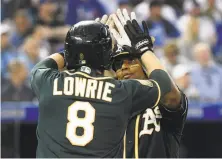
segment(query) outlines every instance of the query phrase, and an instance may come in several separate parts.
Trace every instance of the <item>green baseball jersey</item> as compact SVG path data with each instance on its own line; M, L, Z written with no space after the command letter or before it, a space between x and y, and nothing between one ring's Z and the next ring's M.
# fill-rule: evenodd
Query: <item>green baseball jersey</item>
M181 93L181 102L180 109L175 111L171 111L167 109L163 104L159 104L155 107L151 108L147 108L145 111L131 119L128 125L125 142L126 148L126 157L129 158L179 158L179 150L180 142L183 130L187 115L188 105L187 99L185 94Z
M159 90L153 81L145 80L131 80L119 81L112 78L99 75L93 70L88 67L82 67L78 70L74 71L69 71L67 70L62 72L58 71L56 62L52 59L49 58L42 61L35 66L32 71L31 82L32 88L36 94L39 100L39 116L37 130L38 147L37 148L37 157L43 158L48 157L52 158L57 157L61 158L76 157L80 158L83 157L122 157L125 148L122 143L125 132L129 119L133 116L139 114L148 107L151 107L158 103L159 98Z

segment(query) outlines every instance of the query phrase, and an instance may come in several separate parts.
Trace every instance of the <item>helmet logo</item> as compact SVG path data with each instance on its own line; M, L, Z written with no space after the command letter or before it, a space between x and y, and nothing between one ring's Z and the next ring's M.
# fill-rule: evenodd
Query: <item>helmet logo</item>
M86 64L86 61L84 59L84 54L82 53L80 53L79 58L80 58L79 63L82 64Z
M80 60L83 60L84 58L84 54L82 53L80 53Z

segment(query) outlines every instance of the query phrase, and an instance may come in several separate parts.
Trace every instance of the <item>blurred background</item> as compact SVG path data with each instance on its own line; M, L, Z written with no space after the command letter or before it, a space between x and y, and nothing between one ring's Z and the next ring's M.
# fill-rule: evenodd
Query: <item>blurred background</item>
M35 152L37 143L36 138L36 125L38 118L38 102L30 87L29 79L31 69L38 61L55 52L63 50L63 42L69 27L79 21L84 20L90 20L100 17L104 14L109 14L115 12L117 8L125 8L129 11L135 11L139 21L145 20L149 27L151 35L155 37L155 53L160 59L174 79L179 87L185 92L189 99L189 108L188 115L181 146L180 157L222 157L222 61L222 0L111 0L1 0L1 111L1 157L35 157Z

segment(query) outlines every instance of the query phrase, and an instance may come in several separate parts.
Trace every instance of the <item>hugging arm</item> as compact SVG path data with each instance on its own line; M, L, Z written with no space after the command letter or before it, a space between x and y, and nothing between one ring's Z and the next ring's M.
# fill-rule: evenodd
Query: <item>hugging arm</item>
M181 94L177 87L163 66L153 52L153 41L150 35L149 34L148 28L145 22L144 21L142 22L143 30L140 27L136 20L135 15L134 13L131 13L131 19L126 13L124 10L122 14L120 10L118 10L117 12L118 20L117 18L113 18L115 24L118 29L118 31L114 29L110 30L116 39L118 43L122 37L124 37L127 35L130 40L131 44L132 53L136 54L141 60L147 71L147 74L149 78L157 83L160 89L161 94L160 97L160 103L163 103L164 106L169 109L176 110L180 108L181 96Z

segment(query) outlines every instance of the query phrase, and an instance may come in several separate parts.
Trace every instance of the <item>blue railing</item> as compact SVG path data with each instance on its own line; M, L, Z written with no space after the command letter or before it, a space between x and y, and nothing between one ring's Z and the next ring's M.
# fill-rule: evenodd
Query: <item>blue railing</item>
M36 123L38 119L38 107L37 103L27 102L2 102L1 105L1 121L4 122L15 122L13 121L19 122L32 123ZM191 121L222 121L222 103L206 104L200 103L195 105L194 103L190 103L189 106L187 119Z

